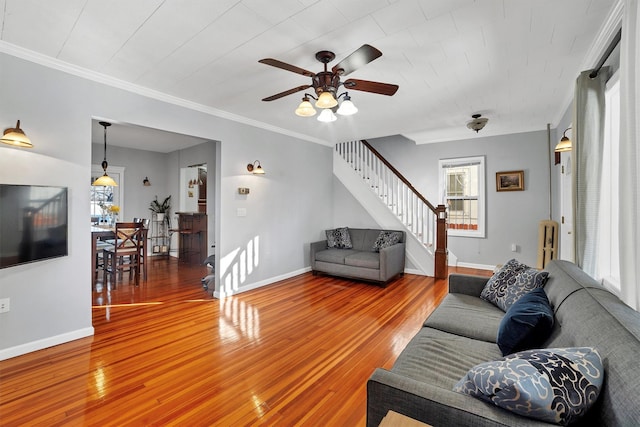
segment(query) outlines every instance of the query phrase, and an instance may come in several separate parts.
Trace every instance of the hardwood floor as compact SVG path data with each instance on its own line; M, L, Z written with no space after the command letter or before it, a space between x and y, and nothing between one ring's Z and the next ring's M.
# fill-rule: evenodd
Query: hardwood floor
M366 381L376 367L390 367L400 352L446 293L446 281L420 276L406 275L383 288L359 282L305 274L259 289L219 300L213 298L199 283L206 269L185 267L172 260L152 260L149 266L149 280L136 289L125 280L115 291L94 291L93 297L94 336L0 362L0 425L21 425L197 425L238 426L257 425L364 426L366 417ZM458 270L467 273L489 274L473 270Z

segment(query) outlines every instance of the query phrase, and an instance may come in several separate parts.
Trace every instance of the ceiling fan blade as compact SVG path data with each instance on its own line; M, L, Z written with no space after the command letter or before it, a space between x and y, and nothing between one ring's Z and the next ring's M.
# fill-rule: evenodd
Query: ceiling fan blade
M367 44L365 44L342 60L332 68L332 72L341 75L346 75L382 56L382 52L375 48Z
M309 77L315 76L315 73L309 71L293 65L285 63L281 61L274 59L270 58L266 58L258 61L258 62L278 68L293 72L299 74Z
M302 85L295 88L276 94L266 98L262 99L262 101L272 101L289 95L297 92L302 91L312 86L310 85Z
M395 94L399 87L398 85L363 80L353 79L348 79L342 84L346 89L350 89L368 92L390 96Z

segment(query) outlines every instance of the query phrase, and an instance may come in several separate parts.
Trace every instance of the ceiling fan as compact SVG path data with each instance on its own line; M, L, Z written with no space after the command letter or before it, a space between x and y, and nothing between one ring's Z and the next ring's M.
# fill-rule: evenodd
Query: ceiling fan
M337 107L339 98L344 97L341 107L337 112L345 115L354 114L357 110L353 105L347 92L338 94L340 86L349 89L391 96L395 94L399 87L398 85L355 79L348 79L342 82L341 77L346 75L382 56L382 52L368 44L364 44L329 70L327 64L335 59L335 53L325 50L317 52L315 56L318 61L324 64L324 70L316 73L270 58L262 59L258 62L312 78L311 84L299 86L262 99L262 101L272 101L312 87L316 95L306 94L295 113L302 116L313 116L316 112L308 98L312 98L316 100L315 106L329 111L323 111L317 120L326 121L332 121L336 119L331 110ZM328 117L333 116L333 120L322 120L323 116ZM339 112L344 105L346 107L343 113Z

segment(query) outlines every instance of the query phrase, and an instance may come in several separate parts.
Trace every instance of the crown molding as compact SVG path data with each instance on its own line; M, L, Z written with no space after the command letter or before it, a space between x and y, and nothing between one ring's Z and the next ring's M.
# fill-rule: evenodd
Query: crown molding
M296 132L251 119L171 95L139 85L119 79L62 61L58 59L5 42L0 40L0 52L53 69L102 84L123 90L146 97L224 119L236 122L299 139L327 146L334 146L332 142Z

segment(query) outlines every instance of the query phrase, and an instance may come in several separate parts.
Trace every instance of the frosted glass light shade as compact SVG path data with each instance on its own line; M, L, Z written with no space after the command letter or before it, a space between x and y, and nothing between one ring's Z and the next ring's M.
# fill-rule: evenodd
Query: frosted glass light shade
M113 179L107 175L106 170L104 174L104 175L100 177L93 182L92 186L106 186L117 187L118 185Z
M338 114L345 116L352 115L356 113L357 113L358 109L357 108L350 99L345 99L341 104L337 111Z
M318 121L323 122L332 122L337 120L337 118L331 109L324 109L320 114L317 119Z
M24 133L20 127L20 121L18 120L15 128L9 128L5 130L3 136L0 140L0 142L10 145L19 147L28 148L33 148L33 145L28 137Z
M305 98L299 105L295 111L295 114L302 117L310 117L315 115L316 114L316 110L314 109L312 104L308 101L308 98Z
M338 103L338 102L333 96L330 92L322 92L319 96L317 102L316 100L315 106L319 108L326 109L335 107Z
M568 137L564 136L561 140L556 146L554 151L557 152L564 152L571 151L572 149L572 143L571 141Z

